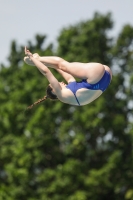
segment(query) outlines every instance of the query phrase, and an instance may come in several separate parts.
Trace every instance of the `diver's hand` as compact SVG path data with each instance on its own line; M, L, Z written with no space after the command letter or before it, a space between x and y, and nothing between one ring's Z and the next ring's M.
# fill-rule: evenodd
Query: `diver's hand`
M25 47L24 52L25 50L25 55L27 55L30 59L31 55L33 57L32 53L28 50L26 46Z

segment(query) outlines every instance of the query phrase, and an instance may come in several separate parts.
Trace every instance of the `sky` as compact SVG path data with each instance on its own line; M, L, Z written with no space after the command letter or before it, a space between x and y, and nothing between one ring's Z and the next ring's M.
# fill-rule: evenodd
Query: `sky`
M1 47L0 56L0 63L6 64L8 56L10 52L10 44L14 39L18 45L26 45L28 41L34 41L35 35L38 34L47 35L47 42L54 44L61 30L62 29L71 25L75 25L80 22L92 19L95 12L98 12L102 14L106 14L111 11L112 15L112 18L114 22L114 27L112 31L113 36L117 35L124 25L127 24L133 25L133 0L32 0L0 0L0 25L1 29L0 34L0 43Z

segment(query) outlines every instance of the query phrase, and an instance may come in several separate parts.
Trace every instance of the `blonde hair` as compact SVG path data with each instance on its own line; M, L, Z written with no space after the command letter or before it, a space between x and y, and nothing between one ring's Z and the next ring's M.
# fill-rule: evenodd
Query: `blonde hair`
M46 99L57 100L58 98L52 91L52 89L49 84L46 90L46 95L42 98L38 100L26 108L28 109L26 110L31 109L32 109L32 107L46 100Z

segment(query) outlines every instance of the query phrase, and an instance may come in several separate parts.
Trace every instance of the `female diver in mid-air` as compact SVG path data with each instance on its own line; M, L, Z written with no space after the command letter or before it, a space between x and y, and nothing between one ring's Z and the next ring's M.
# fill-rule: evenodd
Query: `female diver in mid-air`
M72 105L81 106L88 104L93 101L97 98L106 90L109 85L111 81L112 75L112 73L109 67L105 65L98 63L87 63L73 62L69 62L59 57L55 56L46 56L40 57L37 53L33 54L25 47L25 51L26 57L24 57L24 61L29 65L36 66L42 74L46 77L49 82L49 84L46 90L46 96L29 106L28 109L41 102L48 98L51 99L57 99L64 103ZM65 80L66 80L67 84L58 81L49 69L49 67L53 68L62 75ZM79 82L74 79L77 78L82 79Z

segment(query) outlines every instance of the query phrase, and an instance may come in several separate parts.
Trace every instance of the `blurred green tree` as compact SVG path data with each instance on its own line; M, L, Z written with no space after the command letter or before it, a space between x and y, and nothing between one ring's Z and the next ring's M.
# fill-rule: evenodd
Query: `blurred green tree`
M133 76L132 72L133 54L133 28L129 25L124 26L117 38L111 38L109 32L113 27L113 22L111 18L111 14L103 15L95 13L93 18L91 19L63 29L60 33L58 39L58 47L54 51L53 44L45 45L46 35L35 35L35 45L30 40L27 44L28 48L33 52L37 52L41 55L58 55L69 61L92 62L94 61L103 63L110 66L113 72L113 79L108 89L100 98L89 105L82 107L75 107L56 101L46 101L27 112L24 109L38 99L45 95L45 89L48 83L46 79L41 75L35 67L29 66L23 63L24 51L24 46L19 47L14 40L11 44L9 59L9 66L1 65L0 74L0 91L1 95L0 100L0 171L0 200L74 200L113 200L133 200L133 186L132 182L133 178L132 154L133 134L132 108ZM53 72L60 81L62 78L53 70Z

